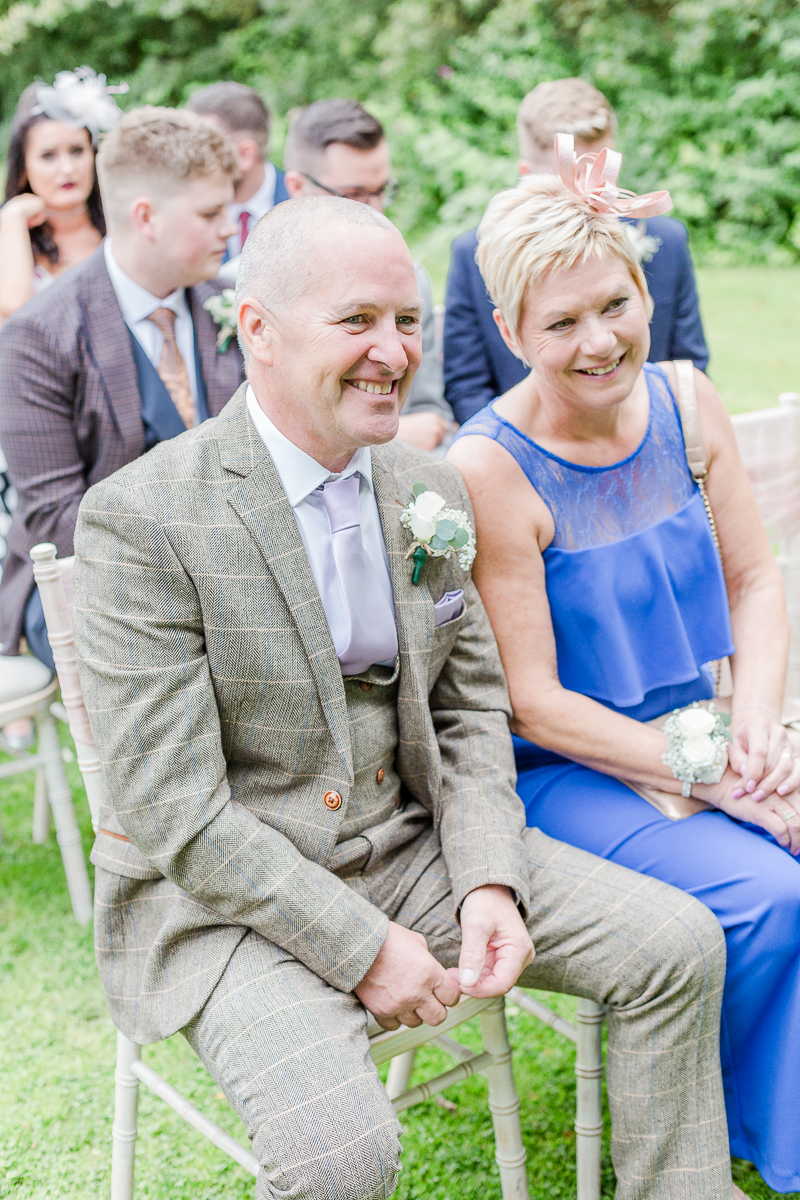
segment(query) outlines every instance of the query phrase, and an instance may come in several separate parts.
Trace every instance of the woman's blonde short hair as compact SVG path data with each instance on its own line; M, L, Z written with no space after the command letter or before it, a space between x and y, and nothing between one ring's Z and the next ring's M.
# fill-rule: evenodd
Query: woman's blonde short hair
M547 175L526 176L517 187L500 192L490 202L479 226L476 260L490 296L502 315L512 336L517 356L526 361L518 343L528 290L550 273L568 269L594 256L602 259L617 258L624 262L642 296L649 317L652 311L652 303L644 275L631 240L617 217L599 213L565 187L558 177Z

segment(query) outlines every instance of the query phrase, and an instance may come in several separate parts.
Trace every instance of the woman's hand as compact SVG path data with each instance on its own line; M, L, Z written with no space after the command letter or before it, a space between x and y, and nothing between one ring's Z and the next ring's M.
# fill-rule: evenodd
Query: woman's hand
M731 726L733 741L729 755L731 767L742 778L731 794L736 801L748 793L757 803L775 791L781 798L800 788L800 759L796 756L787 731L770 709L755 705L740 708L733 716Z
M14 197L2 206L0 215L4 221L8 218L17 219L29 229L41 224L46 220L46 208L44 200L31 193L23 193Z
M692 796L705 801L735 820L747 822L765 829L784 848L788 848L795 857L800 853L800 791L796 787L784 795L772 790L760 800L755 800L755 795L742 791L740 775L728 766L720 783L707 785L693 784Z

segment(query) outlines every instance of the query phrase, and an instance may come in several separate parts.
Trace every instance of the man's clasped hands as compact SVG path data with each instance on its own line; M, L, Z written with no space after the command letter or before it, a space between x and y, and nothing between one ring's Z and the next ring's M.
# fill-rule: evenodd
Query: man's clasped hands
M457 1005L462 994L482 999L505 994L534 958L533 943L508 887L488 885L475 889L466 896L461 909L462 944L458 968L445 969L430 953L423 935L391 921L379 954L355 991L362 1004L385 1029L396 1029L401 1024L412 1028L424 1023L435 1026L444 1022L447 1008Z

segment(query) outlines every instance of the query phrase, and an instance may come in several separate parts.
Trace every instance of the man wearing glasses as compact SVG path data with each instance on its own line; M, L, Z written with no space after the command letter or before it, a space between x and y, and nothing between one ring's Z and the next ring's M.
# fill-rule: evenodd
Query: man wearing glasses
M343 99L320 100L302 110L290 125L284 152L285 185L290 198L327 194L366 204L380 211L390 207L399 186L391 176L390 154L382 125L355 101ZM400 417L398 437L422 449L441 453L451 437L453 414L443 395L442 367L436 344L431 282L425 268L415 263L417 286L425 304L422 321L422 360Z

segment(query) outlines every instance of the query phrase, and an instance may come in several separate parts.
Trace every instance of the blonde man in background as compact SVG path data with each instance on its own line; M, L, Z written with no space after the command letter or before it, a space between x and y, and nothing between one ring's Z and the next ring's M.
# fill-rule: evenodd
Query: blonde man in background
M503 342L492 316L493 306L476 264L477 232L474 228L454 240L447 289L444 334L444 394L460 424L526 377L529 369ZM651 344L649 361L689 358L702 371L708 364L708 352L703 331L686 229L679 220L663 216L637 222L628 222L655 306L650 326ZM615 148L617 119L606 97L584 79L570 78L538 84L522 101L517 118L520 158L517 165L520 176L558 173L552 146L557 133L573 134L577 156Z
M0 587L2 652L16 655L23 632L33 653L53 670L40 601L33 582L29 551L37 542L54 542L60 556L71 555L78 506L86 489L161 442L217 414L242 379L242 360L234 339L224 353L217 350L217 328L203 304L224 286L214 281L234 227L225 209L232 201L238 165L229 141L194 114L165 108L141 108L125 115L101 144L97 164L109 235L96 253L30 301L0 330L0 438L19 499L8 537L9 550Z

